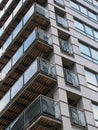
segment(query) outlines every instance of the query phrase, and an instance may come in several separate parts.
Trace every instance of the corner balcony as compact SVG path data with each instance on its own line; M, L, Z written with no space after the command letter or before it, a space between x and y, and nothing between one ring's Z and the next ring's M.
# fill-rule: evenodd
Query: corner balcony
M30 31L34 29L34 27L39 25L40 26L45 29L47 28L50 23L49 19L48 10L42 6L38 5L39 4L34 3L25 15L18 24L19 25L15 26L16 22L14 20L15 24L14 25L11 23L13 25L12 27L4 26L6 27L5 30L2 28L0 30L0 37L1 35L0 41L0 45L1 47L4 43L5 41L5 44L10 37L10 39L11 43L13 41L14 43L16 39L18 43L19 42L23 40L30 34ZM11 26L10 24L9 26Z
M6 56L5 55L5 58L7 61L8 62L11 56L15 55L14 54L23 43L30 34L35 27L36 26L38 25L42 27L42 28L46 28L49 25L50 21L49 23L49 18L48 11L43 7L37 4L34 4L29 10L25 16L24 17L22 21L20 21L20 22L12 33L8 38L6 42L5 43L2 48L10 50L10 54ZM4 65L6 65L4 58L4 57L1 57L0 62L0 71ZM11 48L8 47L11 46ZM4 36L6 37L5 34ZM25 24L22 24L23 23ZM7 34L8 36L8 33Z
M87 125L84 112L80 110L79 110L76 108L71 106L69 107L70 113L70 118L72 125L74 125L80 127L87 128Z
M60 40L61 50L66 53L70 55L73 55L73 51L72 46L69 42L68 44L68 41L61 39Z
M67 69L64 69L64 75L66 83L67 84L68 84L74 87L75 88L80 89L79 86L79 81L77 73L75 73Z
M41 29L36 27L29 36L23 44L17 51L13 56L13 58L10 52L11 49L14 49L14 47L11 43L10 48L9 46L3 55L2 58L4 60L0 61L3 63L3 61L6 65L1 72L3 73L1 73L2 77L2 80L0 82L0 86L3 86L1 87L0 88L0 97L2 97L9 89L17 80L24 72L29 66L36 58L36 57L40 56L39 57L47 58L52 51L53 51L52 40L51 35L47 32ZM6 57L8 56L10 57L10 61L7 63Z
M0 128L1 126L3 127L8 126L8 124L12 122L17 116L18 115L34 100L37 96L41 94L46 95L49 91L55 87L57 81L56 80L56 76L55 65L51 64L45 60L43 59L37 58L29 67L24 73L15 83L5 95L0 101Z
M49 130L53 129L53 128L57 130L61 126L61 122L60 115L61 117L59 102L55 101L54 100L44 96L39 96L38 98L33 101L33 103L31 103L17 119L12 123L11 124L6 130L23 130L21 129L26 130Z

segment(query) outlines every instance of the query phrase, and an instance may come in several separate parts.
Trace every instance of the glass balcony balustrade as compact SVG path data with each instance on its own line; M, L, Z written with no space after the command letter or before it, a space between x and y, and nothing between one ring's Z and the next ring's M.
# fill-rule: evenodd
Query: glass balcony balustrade
M58 15L56 16L57 22L57 24L66 29L69 29L68 23L67 19L64 18Z
M64 0L54 0L54 4L55 3L64 7Z
M56 101L47 97L40 95L42 96L40 96L36 99L24 110L20 116L16 118L14 122L10 123L12 124L5 130L19 130L17 129L21 130L26 128L33 124L33 122L35 126L38 123L35 121L39 118L40 118L40 119L39 123L40 121L41 123L44 118L43 126L45 125L46 127L47 122L51 121L51 119L55 119L54 120L54 121L52 120L52 123L50 125L52 128L52 124L53 122L56 127L55 121L56 123L56 120L59 121L60 125L61 123L61 114L60 109L59 102ZM47 117L47 119L45 118L43 117ZM35 122L36 122L35 124L34 122Z
M70 85L74 86L74 87L79 89L79 82L77 73L75 73L67 69L64 69L64 75L66 83L70 84Z
M18 94L21 89L25 88L26 84L28 84L29 81L39 73L41 73L54 79L56 79L56 76L55 65L51 64L45 60L40 58L37 58L29 67L23 74L15 83L11 88L6 94L0 101L0 112L7 106L10 101L14 98L16 94Z
M71 122L74 126L75 125L81 126L86 128L87 126L87 125L84 112L80 110L77 109L77 108L70 106L69 108L70 112L70 116Z
M42 41L44 44L48 44L48 45L52 46L52 40L51 35L47 32L41 29L36 27L33 31L28 37L22 45L13 56L3 69L1 73L2 77L2 80L5 78L8 73L19 59L21 58L28 49L30 46L34 44L36 40Z
M15 38L20 31L22 30L25 25L33 15L38 14L46 18L46 19L50 19L49 18L48 10L41 6L35 3L35 5L34 3L31 7L20 22L19 23L13 31L5 42L1 49L3 50L3 52L1 55L0 53L1 57L3 53L4 53L6 49L11 43ZM18 3L18 4L14 10L12 15L10 15L10 16L7 21L6 21L4 25L0 30L0 36L2 36L9 23L12 21L12 17L16 17L15 16L19 10L23 5L22 0Z
M73 55L73 51L72 46L69 42L68 44L68 41L61 39L60 38L60 43L62 51L63 51L69 54L69 55Z

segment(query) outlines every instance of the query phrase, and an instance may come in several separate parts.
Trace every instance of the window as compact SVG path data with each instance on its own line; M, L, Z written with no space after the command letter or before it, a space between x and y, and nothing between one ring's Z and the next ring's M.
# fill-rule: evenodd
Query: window
M98 127L98 105L94 104L92 104L92 106L94 117L96 126Z
M96 41L98 41L98 31L97 31L91 27L82 22L81 22L77 20L74 21L75 27L79 32L80 32L95 40Z
M87 82L87 86L92 89L98 91L98 74L91 72L87 70L85 72Z
M77 21L73 22L75 23L75 27L81 32L83 33L84 32L84 28L83 24Z
M73 8L77 11L84 15L88 18L90 18L90 19L95 21L98 22L98 14L97 13L92 11L86 7L83 6L78 3L71 1L70 3L72 8Z
M67 29L68 29L68 24L67 20L62 17L58 15L56 16L58 25L59 25Z
M79 45L81 54L83 57L88 59L89 60L93 61L93 62L98 64L98 51L92 48L81 43Z
M74 3L76 2L71 1L71 6L75 9L79 10L79 8L78 4Z
M64 0L54 0L54 3L58 4L62 6L64 6Z
M97 7L98 7L98 1L96 0L85 0L88 2Z

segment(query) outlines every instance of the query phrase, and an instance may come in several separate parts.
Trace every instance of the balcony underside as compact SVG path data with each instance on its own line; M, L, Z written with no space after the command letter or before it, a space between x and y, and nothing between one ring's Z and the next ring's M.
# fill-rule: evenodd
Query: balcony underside
M4 26L3 25L13 11L14 9L17 5L20 0L14 0L11 4L8 9L2 17L0 21L0 26ZM45 5L47 2L47 0L26 0L25 4L25 8L22 10L20 14L23 14L21 15L19 15L20 20L23 16L22 15L24 15L27 10L29 9L32 4L32 3L36 2L42 5ZM2 1L3 4L0 4L1 9L4 5L5 7L5 5L7 2L7 0L3 0L3 3ZM13 3L14 3L14 4L13 5Z
M0 4L0 10L2 10L5 6L8 1L9 0L2 0L2 2Z
M44 74L40 73L37 74L36 72L36 75L32 77L32 78L26 86L24 86L20 93L19 93L12 99L11 103L9 103L5 109L1 112L0 119L0 127L5 128L21 113L38 95L42 94L44 95L45 93L45 96L52 87L53 89L53 85L54 87L56 83L56 79L54 79Z
M14 9L17 5L20 0L13 0L9 7L8 8L5 12L3 16L1 17L0 22L0 26L2 27L4 23L10 15ZM7 3L6 1L5 3ZM4 2L3 1L3 3L4 3Z
M20 60L16 62L16 63L12 68L10 72L8 74L1 82L0 87L1 85L0 90L0 97L1 99L4 95L17 80L29 66L38 56L43 58L47 58L52 51L53 50L52 46L51 46L46 43L44 43L38 40L35 41L35 42L31 44L31 45L25 53L20 59ZM10 51L9 54L10 56ZM5 61L6 63L6 60Z
M50 22L49 21L49 20L42 16L36 13L37 14L35 14L31 17L29 21L25 26L19 33L7 49L5 53L4 53L0 59L0 70L4 69L3 68L14 54L23 43L32 31L36 25L38 25L45 28L46 27L48 26ZM10 35L8 33L5 35Z
M61 121L57 120L53 118L41 115L41 116L38 117L35 121L30 124L31 125L26 128L23 129L25 130L52 130L57 129L55 130L59 129L59 128L61 125Z

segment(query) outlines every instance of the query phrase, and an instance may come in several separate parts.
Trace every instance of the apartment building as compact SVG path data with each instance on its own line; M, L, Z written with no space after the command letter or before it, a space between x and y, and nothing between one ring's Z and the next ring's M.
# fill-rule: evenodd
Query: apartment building
M98 1L96 0L0 0L0 130L98 130Z

